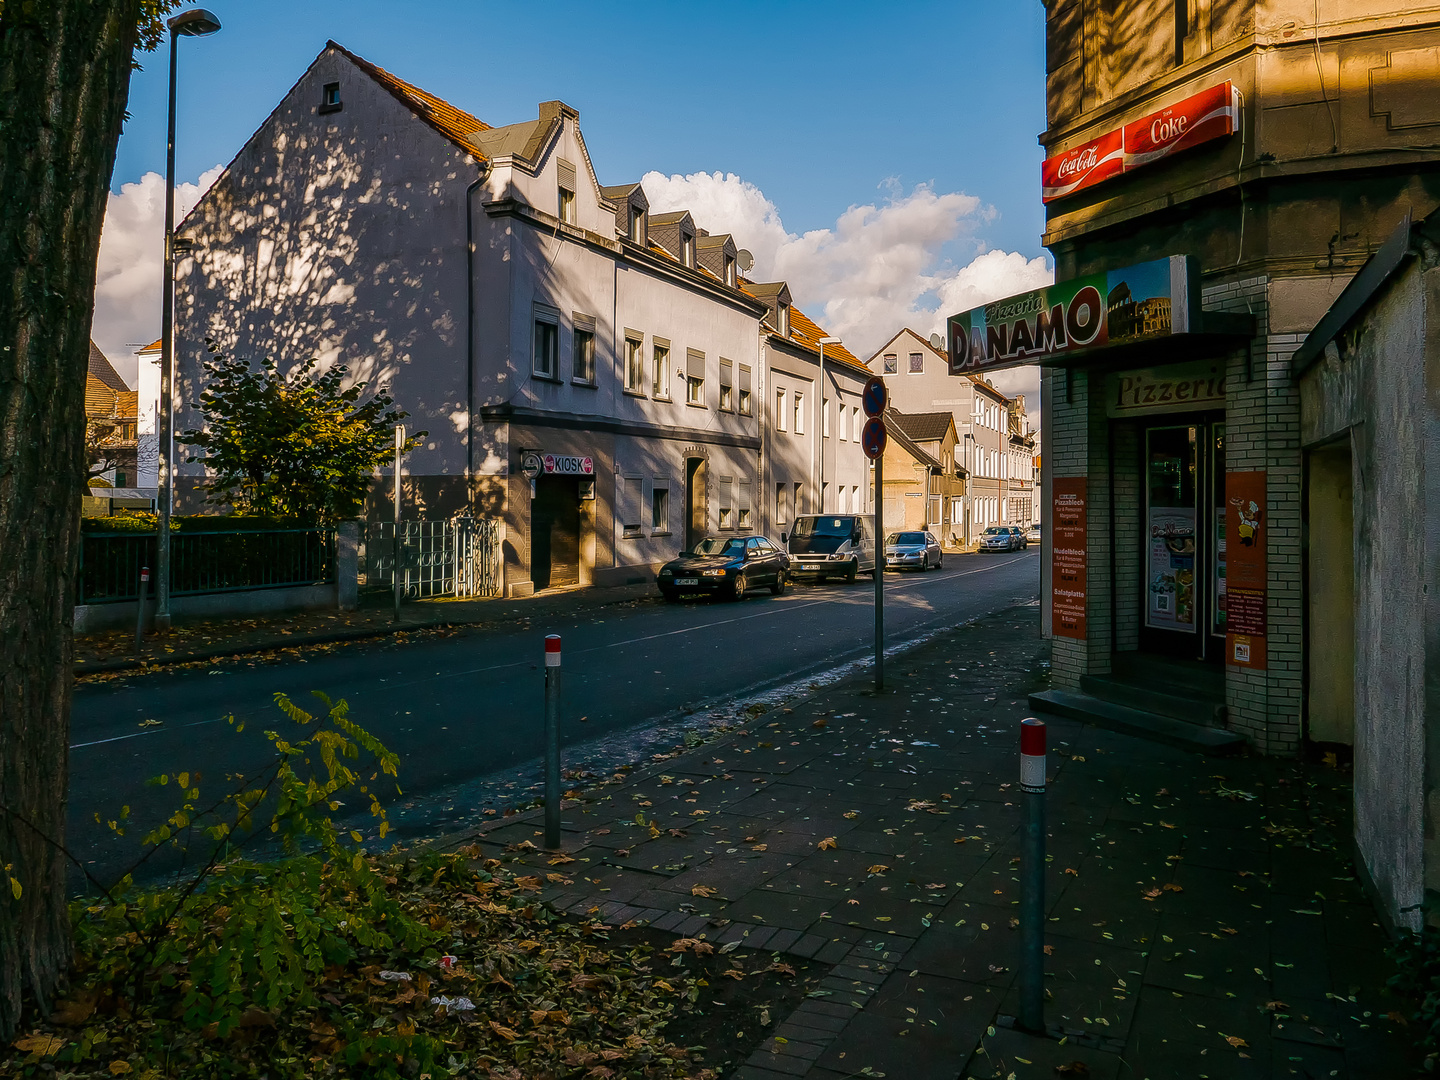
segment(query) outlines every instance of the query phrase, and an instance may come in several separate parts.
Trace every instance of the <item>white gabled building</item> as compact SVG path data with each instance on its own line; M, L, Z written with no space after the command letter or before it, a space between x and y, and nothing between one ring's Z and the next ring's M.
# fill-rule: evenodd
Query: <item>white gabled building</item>
M505 588L509 595L565 584L615 584L648 579L658 564L703 535L760 530L763 509L766 304L740 287L734 239L710 235L685 212L652 216L640 184L600 186L574 110L560 102L541 103L536 119L496 128L330 42L181 225L195 252L177 267L177 431L196 426L206 338L241 358L274 357L284 371L314 355L386 390L427 438L407 459L403 489L406 516L442 518L466 511L502 520ZM199 466L180 465L176 498L194 507L205 480ZM391 480L386 469L372 489L367 514L388 520ZM547 470L532 483L520 470L533 452Z

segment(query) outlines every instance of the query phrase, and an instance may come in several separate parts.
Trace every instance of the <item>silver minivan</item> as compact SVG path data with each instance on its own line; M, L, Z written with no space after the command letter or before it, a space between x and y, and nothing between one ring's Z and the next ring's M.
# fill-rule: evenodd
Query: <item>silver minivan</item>
M797 515L788 532L781 535L791 559L790 574L792 579L841 577L852 583L860 572L873 573L875 569L875 545L872 527L865 516L849 514Z

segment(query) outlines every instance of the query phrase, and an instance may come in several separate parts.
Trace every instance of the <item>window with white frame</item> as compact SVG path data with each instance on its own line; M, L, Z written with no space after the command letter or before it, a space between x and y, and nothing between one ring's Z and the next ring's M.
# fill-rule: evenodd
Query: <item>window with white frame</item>
M669 401L671 396L670 349L668 341L652 338L652 359L653 395L655 399Z
M786 391L782 388L777 388L775 393L776 401L774 417L774 425L776 430L782 432L787 431L787 418Z
M620 508L622 535L626 537L642 536L642 512L643 478L638 476L624 476L620 481L622 488L618 502Z
M741 480L739 484L736 527L741 530L749 530L752 526L752 482L748 480Z
M908 358L909 362L908 373L923 373L924 367L923 358L923 354L919 352L911 352Z
M804 513L803 491L803 485L800 481L793 484L793 511L796 516L800 515Z
M864 507L860 490L859 485L852 485L851 490L851 494L852 512L860 513L864 511Z
M705 407L704 385L705 379L705 353L693 350L687 350L686 384L687 388L687 404L699 407Z
M796 435L804 435L804 393L798 390L794 392L793 430Z
M625 333L625 354L624 389L628 394L645 395L645 379L643 345L643 335L638 331L627 329Z
M822 438L831 438L830 409L830 399L827 397L822 398Z
M533 372L535 376L546 379L558 379L559 311L537 303L534 308L533 341Z
M668 480L657 479L652 481L650 505L650 526L652 535L668 535L670 531L669 520L669 493Z
M681 264L692 269L695 265L695 236L688 232L681 232Z
M572 367L572 380L580 384L594 385L596 380L595 355L595 329L596 325L594 317L579 313L573 313Z
M788 339L790 335L790 305L780 301L777 306L779 327L778 328L780 336Z
M842 402L838 407L837 413L838 429L838 437L839 441L848 441L848 409Z
M734 502L734 478L722 475L719 479L718 488L718 521L720 530L729 530L734 528L735 513Z
M753 396L753 374L752 369L749 365L741 364L739 368L738 411L741 415L749 416L753 414L754 409Z
M577 171L573 162L557 157L558 215L563 222L573 225L577 223L576 212Z
M733 411L734 399L734 366L731 360L721 357L719 363L719 409L726 412Z
M775 525L782 526L789 521L787 506L788 485L782 482L776 484L775 499Z
M859 406L851 406L851 436L852 440L858 442L861 436L862 425Z
M646 213L643 207L632 204L630 208L629 239L637 243L643 243L646 237Z

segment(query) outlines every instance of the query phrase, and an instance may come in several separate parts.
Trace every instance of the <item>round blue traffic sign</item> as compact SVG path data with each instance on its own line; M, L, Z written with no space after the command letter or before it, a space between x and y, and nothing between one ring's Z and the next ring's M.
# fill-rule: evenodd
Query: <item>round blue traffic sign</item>
M883 453L888 441L888 437L883 419L877 416L869 418L863 427L861 435L862 448L867 457L873 460L878 459Z
M866 383L862 392L862 402L865 414L869 417L879 417L883 412L888 402L888 394L885 384L879 376L872 376Z

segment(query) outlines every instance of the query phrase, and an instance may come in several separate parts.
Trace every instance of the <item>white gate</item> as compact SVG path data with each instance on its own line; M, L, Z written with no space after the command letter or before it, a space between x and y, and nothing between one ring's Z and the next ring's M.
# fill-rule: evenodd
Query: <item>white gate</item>
M403 596L408 599L445 596L464 597L496 597L501 595L499 521L462 516L448 521L402 521L400 525L400 572ZM393 584L395 563L394 522L369 522L366 528L366 584Z

